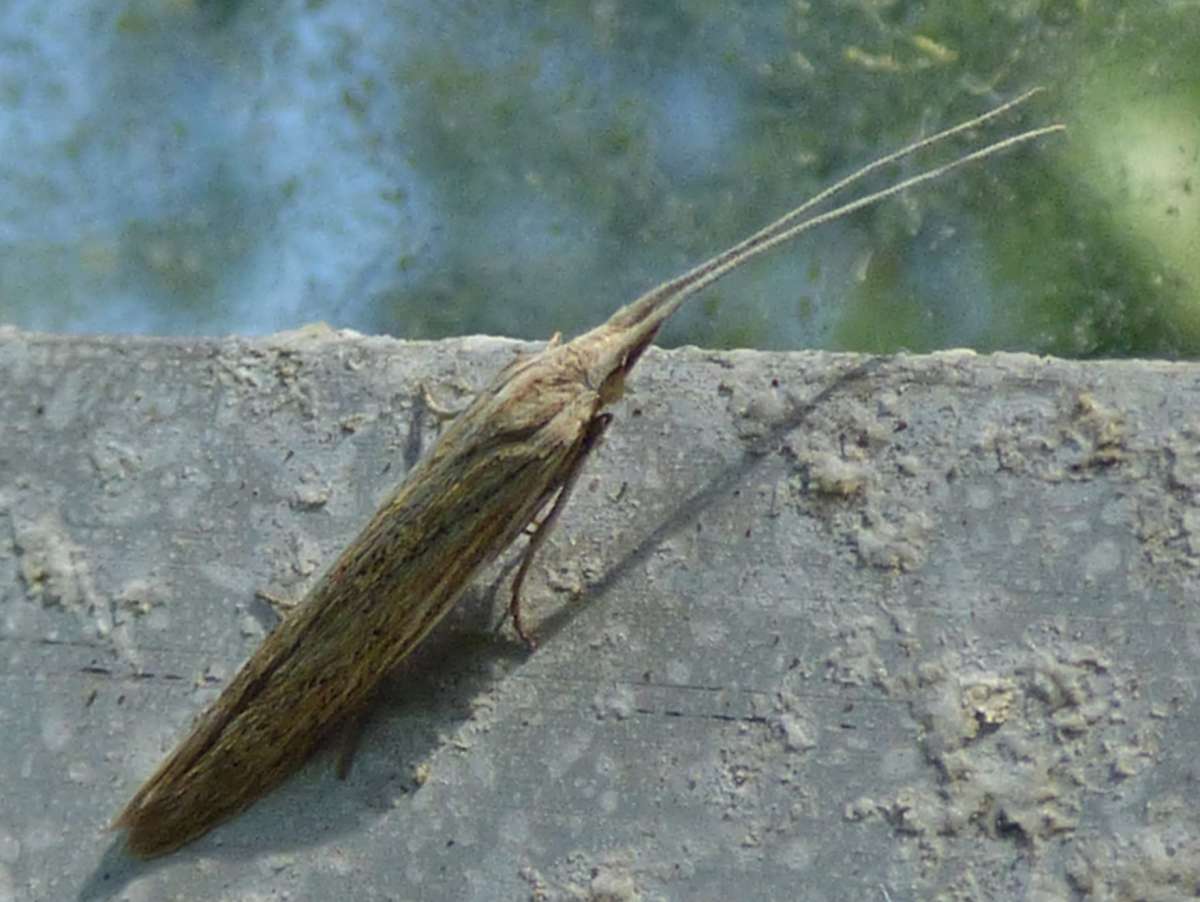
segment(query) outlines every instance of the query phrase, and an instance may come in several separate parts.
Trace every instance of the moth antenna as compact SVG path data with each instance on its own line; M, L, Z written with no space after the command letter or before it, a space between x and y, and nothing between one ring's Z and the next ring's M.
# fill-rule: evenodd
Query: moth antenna
M960 167L1044 136L1066 130L1065 124L1057 123L1029 130L998 140L949 162L904 179L892 185L843 204L825 212L802 218L813 208L879 169L964 131L974 128L1000 115L1041 92L1043 88L1035 88L980 115L905 146L857 169L728 249L653 289L614 315L608 324L621 328L639 327L643 333L654 332L689 297L754 257L815 227L837 219L908 189L943 176Z

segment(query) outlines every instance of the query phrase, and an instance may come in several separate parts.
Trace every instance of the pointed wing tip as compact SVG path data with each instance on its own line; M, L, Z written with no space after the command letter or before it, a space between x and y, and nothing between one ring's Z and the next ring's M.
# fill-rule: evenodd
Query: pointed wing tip
M108 825L107 829L113 831L125 831L124 846L128 853L139 859L150 859L173 851L186 843L187 838L180 838L171 835L170 826L154 822L153 815L142 806L140 798L134 797L113 819Z
M135 802L131 800L109 823L106 829L113 831L118 831L124 829L132 829L136 821L136 813Z
M154 858L176 850L187 842L187 838L173 837L144 823L128 820L120 817L111 823L109 829L126 831L124 838L124 848L133 857L143 860Z

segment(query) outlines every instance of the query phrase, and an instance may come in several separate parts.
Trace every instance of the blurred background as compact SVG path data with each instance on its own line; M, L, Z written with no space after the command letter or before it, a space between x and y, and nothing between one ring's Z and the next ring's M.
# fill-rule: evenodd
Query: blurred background
M1040 84L1049 90L979 138L1062 119L1071 131L1017 150L816 232L751 264L693 301L661 337L664 345L922 351L951 345L1072 355L1200 357L1200 2L1196 0L745 0L421 2L417 0L3 0L0 17L0 322L40 331L257 335L314 322L415 339L480 332L536 339L583 331L651 286L742 237L835 178L885 152ZM962 143L895 170L901 176L963 150Z

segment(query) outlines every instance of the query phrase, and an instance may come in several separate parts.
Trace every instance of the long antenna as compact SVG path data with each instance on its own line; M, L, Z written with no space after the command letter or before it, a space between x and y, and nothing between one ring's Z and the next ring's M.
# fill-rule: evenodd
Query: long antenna
M725 251L651 290L614 315L609 323L626 327L642 324L644 330L655 330L691 295L709 285L746 261L808 230L880 201L900 192L940 177L960 167L1049 134L1065 131L1066 126L1058 123L1022 132L994 142L950 162L904 179L895 184L806 219L801 218L815 206L879 169L961 132L981 125L1041 92L1043 88L1035 88L983 114L915 142L875 160L829 186L800 205Z
M955 135L986 123L1045 90L1041 87L1036 87L978 116L916 141L865 165L827 187L787 214L745 240L742 244L747 244L767 232L782 227L832 196L887 165L941 142ZM1036 137L1032 132L1022 136L1016 136L1012 139L1015 144L1020 139ZM1003 141L984 151L1001 150ZM1053 126L1052 131L1066 126Z

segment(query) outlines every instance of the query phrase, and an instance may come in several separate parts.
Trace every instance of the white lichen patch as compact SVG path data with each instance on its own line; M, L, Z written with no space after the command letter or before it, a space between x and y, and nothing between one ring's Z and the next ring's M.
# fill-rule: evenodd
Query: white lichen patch
M571 900L569 902L639 902L646 897L639 886L638 873L643 867L635 868L636 853L614 850L598 856L582 851L572 852L549 869L549 873L543 873L530 868L522 868L521 875L531 889L530 898Z
M899 835L919 837L935 861L955 838L979 833L993 840L1011 839L1026 847L1071 835L1077 830L1088 795L1141 772L1153 762L1158 752L1157 733L1139 713L1140 708L1102 654L1087 646L1029 649L1006 672L979 672L970 662L950 653L895 681L897 688L910 686L912 712L921 729L921 749L937 777L929 788L913 782L874 803Z
M59 606L72 611L86 611L92 602L90 584L82 554L70 539L62 526L53 515L47 514L36 520L28 521L14 518L14 545L20 557L20 574L28 594L33 600L48 606Z
M941 471L932 469L925 460L909 452L910 431L905 418L911 413L901 400L895 399L869 407L849 405L844 408L831 408L828 428L797 431L790 435L784 451L794 459L794 471L783 484L787 495L808 515L821 520L837 542L852 549L859 561L873 569L899 573L919 569L926 560L929 540L937 525L929 502L938 496L930 489L942 479ZM990 502L990 488L981 486L974 500L986 507Z
M1064 438L1073 443L1083 451L1085 456L1076 464L1077 468L1084 468L1108 466L1120 463L1124 459L1125 421L1120 413L1088 392L1081 392L1077 397L1070 421L1063 428Z
M47 513L35 520L13 516L13 546L18 558L18 571L28 599L45 607L48 616L53 617L55 610L62 610L72 616L81 635L90 639L99 639L111 644L122 656L133 659L132 640L116 613L114 603L100 597L95 589L86 552L73 541L65 527L54 514Z
M841 686L858 687L871 685L886 689L888 682L888 672L878 641L879 623L872 617L862 617L839 628L834 649L825 659L826 680Z
M130 478L134 476L141 468L141 460L139 452L125 443L112 439L99 438L93 442L89 453L89 457L106 493L112 495L119 493Z
M818 493L829 496L847 498L865 491L868 483L869 470L861 463L844 460L832 454L819 454L810 459L808 471L811 484Z
M593 700L593 709L599 718L613 718L622 720L632 716L636 709L636 697L632 687L623 683L605 687L598 691Z
M134 579L126 583L124 588L116 595L116 601L119 608L128 614L138 617L143 617L150 614L154 609L162 604L159 594L148 580Z
M1149 801L1139 822L1124 822L1119 835L1089 836L1074 845L1066 861L1066 878L1072 890L1083 898L1109 902L1125 902L1129 900L1171 900L1195 898L1200 879L1200 823L1193 800L1176 795L1170 795Z
M932 520L922 512L900 513L895 519L887 519L877 516L865 516L863 524L852 533L858 554L863 563L878 569L893 571L907 571L916 569L923 561L928 538L932 531Z

